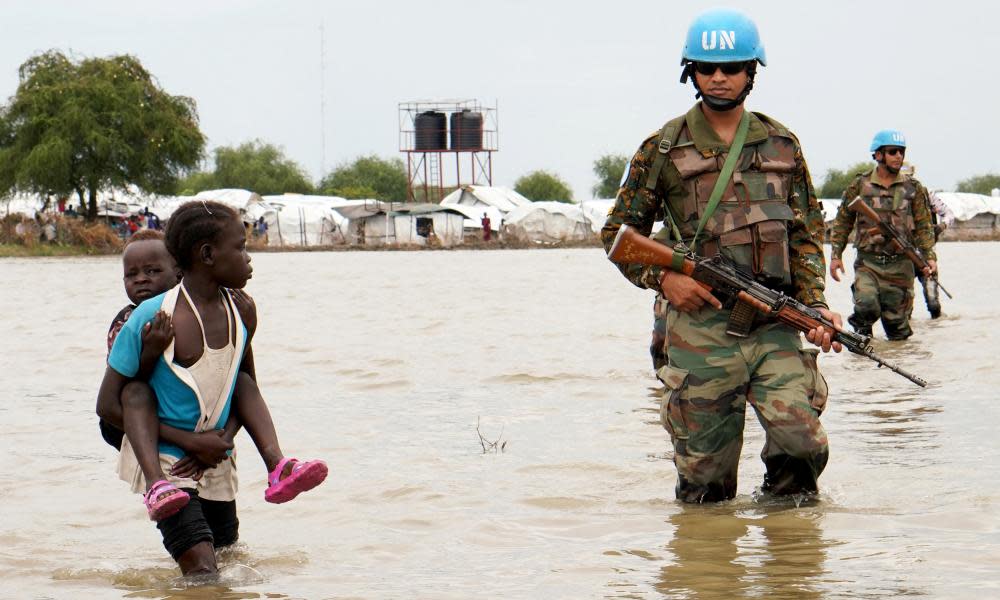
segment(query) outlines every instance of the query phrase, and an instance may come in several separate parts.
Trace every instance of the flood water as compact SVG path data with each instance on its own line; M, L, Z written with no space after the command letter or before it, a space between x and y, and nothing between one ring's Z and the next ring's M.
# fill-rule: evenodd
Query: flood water
M119 258L0 259L2 332L0 339L0 447L7 467L0 473L0 598L446 598L576 599L587 598L1000 598L1000 446L997 418L1000 243L945 243L939 247L944 282L956 299L943 299L946 316L931 322L920 299L914 314L915 337L904 343L877 342L877 349L932 383L925 390L848 352L820 359L832 392L824 418L832 453L817 503L755 502L752 493L762 480L762 433L750 411L736 500L709 506L683 506L673 499L675 476L668 437L657 421L658 389L648 357L652 296L628 284L597 249L532 251L376 252L256 254L250 290L259 304L260 324L254 346L258 375L287 455L326 459L332 472L325 485L283 506L263 502L265 470L246 434L239 436L241 542L221 557L222 577L210 584L182 580L140 502L114 474L116 454L99 436L93 407L103 370L107 324L125 303ZM846 316L850 311L849 284L831 284L827 299Z

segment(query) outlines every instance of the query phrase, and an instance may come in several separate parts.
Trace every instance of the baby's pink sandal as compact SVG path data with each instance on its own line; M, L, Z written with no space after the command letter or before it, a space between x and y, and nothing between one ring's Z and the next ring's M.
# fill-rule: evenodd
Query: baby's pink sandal
M268 481L268 486L265 492L265 501L277 504L287 502L293 499L298 495L315 487L324 481L328 473L328 468L325 462L318 460L301 462L293 458L283 458L269 474ZM293 464L289 475L281 479L281 474L288 463Z
M155 482L144 495L143 501L148 513L150 520L158 522L174 515L186 506L190 500L190 494L178 488L165 479Z

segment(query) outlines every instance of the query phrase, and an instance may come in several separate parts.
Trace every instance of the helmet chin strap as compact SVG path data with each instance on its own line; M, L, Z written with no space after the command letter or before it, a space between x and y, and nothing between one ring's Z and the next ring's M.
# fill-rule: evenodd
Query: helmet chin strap
M696 91L695 99L701 98L706 106L715 111L719 112L723 112L731 110L741 105L749 94L753 87L754 83L754 77L756 72L755 63L751 62L752 66L747 69L748 80L746 85L739 95L733 99L728 99L706 94L700 89L693 71L693 64L686 65L682 73L681 79L681 83L686 83L689 76Z

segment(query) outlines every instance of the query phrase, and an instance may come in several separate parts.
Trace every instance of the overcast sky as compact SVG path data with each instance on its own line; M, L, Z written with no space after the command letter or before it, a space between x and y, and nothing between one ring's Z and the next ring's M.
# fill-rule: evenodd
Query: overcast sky
M494 156L494 184L511 186L518 177L534 169L549 169L571 184L577 200L590 198L593 160L606 153L632 154L642 139L693 104L693 88L679 84L679 57L687 25L698 12L721 4L705 2L551 0L361 1L297 1L173 0L169 2L10 0L0 5L0 93L7 98L16 91L18 66L31 55L54 47L81 56L136 55L169 93L194 97L210 149L258 138L278 145L314 177L364 153L399 158L398 103L416 99L473 98L499 108L500 152ZM817 186L827 169L867 159L870 140L878 128L899 128L906 134L917 176L931 188L953 189L958 179L1000 169L998 93L1000 5L981 1L929 2L729 2L722 5L743 9L757 22L769 58L746 105L781 121L799 135ZM320 24L325 28L325 69L321 69ZM319 111L325 86L325 123Z

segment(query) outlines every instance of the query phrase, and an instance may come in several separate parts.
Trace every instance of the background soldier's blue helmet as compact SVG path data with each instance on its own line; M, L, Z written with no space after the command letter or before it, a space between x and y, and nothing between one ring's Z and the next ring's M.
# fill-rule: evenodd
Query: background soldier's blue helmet
M904 136L901 131L890 129L885 129L876 133L873 139L869 151L874 152L884 146L893 146L906 148L906 141Z
M766 55L755 23L741 12L730 9L712 9L697 16L689 27L681 60L683 69L680 81L685 84L689 77L697 91L696 99L700 97L709 108L718 111L728 111L742 104L753 87L757 64L766 66ZM701 91L694 73L696 63L734 63L744 62L748 78L744 89L734 100L705 94Z
M681 66L685 65L689 62L710 62L714 63L746 61L755 60L766 67L766 54L755 23L741 12L730 9L713 9L700 14L690 25L682 53Z

